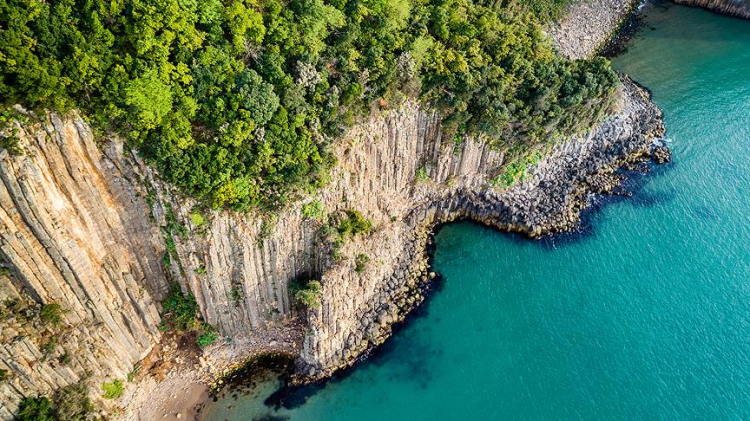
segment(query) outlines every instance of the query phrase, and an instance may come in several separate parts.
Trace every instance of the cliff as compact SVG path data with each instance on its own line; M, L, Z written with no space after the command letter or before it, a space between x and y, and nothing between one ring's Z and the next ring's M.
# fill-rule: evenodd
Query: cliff
M675 3L684 5L700 7L720 13L721 13L747 19L750 18L750 1L746 0L673 0Z
M516 231L532 236L569 229L577 225L580 210L586 205L587 193L598 189L588 182L612 171L625 160L650 154L653 139L663 132L660 113L650 102L645 92L624 77L620 109L597 128L558 145L540 162L530 170L525 181L507 190L493 188L490 184L494 172L503 162L503 156L477 141L467 141L455 152L453 142L441 142L439 126L433 115L417 109L405 109L354 130L347 139L362 146L341 157L342 164L335 174L337 178L347 181L332 191L343 192L342 201L363 206L379 226L374 235L351 243L346 250L348 260L324 272L322 306L309 312L310 333L306 336L300 364L304 373L313 377L323 377L350 363L369 348L382 342L390 333L390 326L422 299L419 286L427 276L427 257L424 250L429 230L436 224L462 218L472 219L508 231ZM351 257L357 251L367 251L375 264L360 276L354 272ZM428 169L429 180L417 181L413 175L421 165ZM396 216L396 222L387 222L391 216Z
M459 145L441 140L438 114L409 103L350 131L336 149L339 164L332 174L332 183L316 197L328 213L354 208L375 222L374 233L347 241L336 259L318 233L325 221L302 218L299 205L280 213L271 234L262 235L263 218L226 212L204 212L207 224L197 227L191 219L195 204L174 194L159 178L117 139L97 141L81 117L49 115L41 122L20 128L25 155L16 158L3 151L0 193L0 244L10 275L0 278L3 301L19 297L29 302L61 304L65 323L56 330L12 316L4 322L0 366L12 375L0 384L3 418L8 418L23 395L48 392L79 380L87 370L92 385L126 376L160 339L158 305L173 279L194 293L205 318L240 347L295 315L287 289L289 280L301 277L320 277L323 287L320 307L309 311L309 328L298 363L305 373L318 378L350 363L363 352L386 338L392 324L421 299L417 287L426 275L425 245L430 226L465 216L505 229L535 235L574 226L589 187L584 181L593 173L610 170L620 159L649 151L651 138L661 131L660 115L640 89L624 78L621 108L596 129L558 145L532 169L526 181L508 190L493 189L490 182L504 162L503 153L489 149L484 142L468 139ZM173 235L175 243L170 265L165 264L165 235L171 215L188 230L185 236ZM356 254L367 253L370 262L362 272L355 271ZM57 344L51 354L43 348L54 335ZM64 364L57 361L65 353L70 360ZM421 168L428 178L416 177Z
M0 273L0 301L4 303L0 344L0 369L9 373L0 383L0 419L11 418L23 396L46 394L85 378L98 399L102 382L126 378L149 352L165 353L158 310L172 281L194 294L204 319L229 339L211 347L188 369L200 380L210 379L255 352L273 349L298 354L298 369L306 378L320 378L354 362L360 355L389 337L391 326L422 300L421 287L428 278L425 246L432 226L463 217L534 236L575 227L589 192L605 192L619 180L611 171L627 161L648 156L663 130L660 114L644 91L624 76L617 108L602 124L554 146L541 161L529 167L525 180L509 188L497 187L496 179L508 158L479 139L465 139L458 144L442 137L438 113L410 102L351 129L334 147L338 162L326 189L273 215L208 211L174 191L117 138L96 135L78 114L30 116L33 123L18 126L24 156L12 156L0 150L0 247L7 274ZM304 217L301 207L316 201L328 216L355 209L374 222L373 233L351 237L335 248L324 235L330 218ZM292 279L321 279L320 305L303 313L294 307L288 288ZM128 384L121 402L142 402L153 397L155 384ZM53 326L40 318L40 304L60 304L63 322ZM577 25L584 25L598 15L588 14ZM368 263L357 268L359 255L366 255ZM614 2L618 14L629 2ZM618 20L608 22L610 34Z

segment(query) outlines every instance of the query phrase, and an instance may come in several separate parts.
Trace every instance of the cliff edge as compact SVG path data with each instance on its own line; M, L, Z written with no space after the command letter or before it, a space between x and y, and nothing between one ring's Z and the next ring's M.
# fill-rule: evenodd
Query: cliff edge
M349 130L336 145L337 164L327 188L273 215L209 211L175 191L119 139L96 136L80 115L27 115L30 123L18 126L22 157L0 151L0 245L3 271L0 275L0 301L6 303L0 350L0 368L8 374L0 382L0 419L11 419L22 397L50 393L83 380L89 384L93 398L101 398L101 383L123 380L125 394L117 401L103 401L105 410L126 406L126 418L138 419L138 406L164 392L154 380L157 366L163 369L164 384L213 380L231 366L257 353L272 350L297 355L299 373L309 379L322 378L351 363L387 338L393 325L422 300L421 286L428 278L425 246L433 225L462 218L533 236L575 228L590 192L606 192L620 180L612 172L627 161L648 158L663 130L661 115L644 90L623 75L616 110L594 128L550 147L539 161L507 156L479 139L443 139L439 114L410 101ZM160 329L160 304L173 282L194 295L204 320L216 328L222 339L188 363L179 355L164 363L173 348ZM335 217L354 211L373 222L370 233L330 239ZM295 305L290 292L290 281L320 279L322 288L316 304L307 309ZM525 176L516 184L506 186L500 174L512 163L524 166ZM45 307L54 304L60 307L60 320L50 325L41 315ZM629 2L619 1L616 10L624 10ZM576 24L586 25L595 13Z

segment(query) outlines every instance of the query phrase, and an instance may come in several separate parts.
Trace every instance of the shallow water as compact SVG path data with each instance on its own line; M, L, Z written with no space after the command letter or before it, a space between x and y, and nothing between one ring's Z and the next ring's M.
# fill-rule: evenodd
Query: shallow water
M664 113L675 164L655 168L632 198L614 201L591 215L587 233L570 242L568 237L530 241L465 222L446 226L436 236L435 268L445 277L441 287L415 317L366 363L317 389L296 390L279 409L262 403L279 385L273 378L241 400L226 398L207 408L206 419L379 420L519 419L737 419L750 417L750 176L747 169L750 158L750 23L680 6L648 6L645 23L624 54L614 60L614 66L650 88Z

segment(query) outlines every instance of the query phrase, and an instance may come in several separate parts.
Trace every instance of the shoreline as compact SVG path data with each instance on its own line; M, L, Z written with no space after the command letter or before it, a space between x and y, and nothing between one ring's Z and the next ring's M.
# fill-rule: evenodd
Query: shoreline
M626 200L637 195L654 168L668 163L658 163L652 156L637 156L632 161L628 160L613 170L618 173L624 172L629 173L611 185L615 188L623 188L629 180L636 179L636 185L628 189L601 193L595 192L589 193L604 202L591 203L589 197L587 206L581 208L581 222L578 228L568 231L553 232L535 237L531 237L525 233L504 230L490 224L469 218L460 218L455 220L437 223L429 229L424 249L428 265L428 276L415 287L415 291L421 298L411 309L404 314L402 319L391 325L391 334L379 345L368 350L357 358L352 364L338 370L327 377L307 382L296 382L294 367L289 366L283 371L276 371L275 360L260 370L270 370L276 374L287 378L286 384L276 391L272 397L277 404L283 406L286 398L295 398L297 394L309 395L314 394L331 381L339 381L349 376L383 352L387 352L388 342L417 319L427 316L427 307L433 295L440 292L446 280L440 272L436 270L434 262L437 246L435 238L444 227L457 223L471 223L507 235L519 235L523 241L552 241L563 236L577 237L566 241L578 241L578 236L585 235L584 229L588 228L593 229L593 219L602 208L618 200ZM262 359L270 355L262 354L245 363L251 366L248 373L245 367L238 368L235 375L251 377L235 379L235 383L226 383L221 386L221 392L228 392L223 388L246 387L243 383L252 383L257 372L253 370L252 365L262 363ZM211 391L202 406L215 397Z
M28 394L46 394L80 381L85 370L91 398L100 406L102 416L117 415L125 419L162 419L182 414L203 388L260 352L284 349L297 356L298 382L324 378L353 364L390 337L395 326L424 301L426 293L419 288L431 274L427 257L431 230L443 222L466 219L533 237L577 227L589 191L611 191L619 179L610 166L626 157L647 153L663 128L659 114L644 91L623 75L616 105L603 121L550 147L543 159L529 163L519 158L527 177L507 187L498 176L513 159L479 139L466 138L458 144L444 137L437 112L411 101L377 115L346 132L333 152L340 162L331 172L331 182L312 198L330 216L354 210L375 222L372 233L350 237L339 249L319 235L324 225L336 224L336 218L306 218L301 201L277 214L270 225L265 216L206 210L168 185L116 136L103 142L79 114L51 115L18 129L28 154L18 158L4 155L0 199L9 215L0 222L15 280L0 279L13 296L24 294L17 284L24 281L42 301L57 301L66 311L66 335L58 342L58 353L73 355L68 367L40 363L44 332L30 331L28 337L5 349L0 359L17 373L1 393L0 418L12 417L21 399ZM198 351L194 335L180 346L160 330L160 305L173 281L194 296L203 319L214 326L222 342ZM288 281L306 276L321 280L320 305L304 313L294 306ZM123 382L123 395L117 399L101 399L99 385L116 380ZM355 263L364 252L369 264L357 270ZM627 0L606 0L620 12Z
M580 218L575 226L562 228L550 226L548 231L534 233L509 226L500 226L496 223L467 216L462 216L452 219L423 225L421 238L425 238L422 248L423 254L416 259L423 260L427 266L425 274L406 295L414 299L409 305L401 309L396 321L390 324L388 334L382 337L382 341L372 346L328 375L316 377L301 377L298 372L291 372L289 384L278 391L283 395L293 395L295 391L321 387L329 381L346 377L377 354L397 332L406 327L414 318L423 316L420 312L432 295L440 290L440 286L444 279L434 269L435 236L441 228L448 224L466 221L505 233L516 233L532 241L539 241L561 235L576 234L581 227L591 223L590 219L600 208L592 205L590 194L599 197L612 197L615 201L618 196L629 197L632 192L626 191L619 191L627 177L621 175L621 171L632 171L640 174L647 171L639 171L638 167L644 165L650 166L657 165L655 151L660 149L656 142L650 142L636 152L613 160L610 165L602 167L588 179L581 182L584 186L582 192L572 199L572 207ZM643 89L638 85L634 84L639 89Z
M355 357L332 369L323 374L319 373L311 376L305 372L306 367L297 367L292 373L289 387L294 388L319 386L335 378L345 377L371 358L393 334L406 326L413 317L419 317L419 309L425 305L425 300L438 290L441 278L434 270L433 262L434 252L434 235L445 225L452 222L469 221L503 232L516 232L530 239L547 238L556 234L575 232L582 222L578 219L576 226L554 227L547 231L533 233L523 228L501 225L468 216L460 216L449 220L441 221L435 224L418 224L414 229L423 233L414 236L426 239L420 247L423 251L422 257L417 259L424 262L427 268L422 279L415 282L415 284L405 296L408 304L400 309L394 321L389 323L387 334L372 343ZM581 183L585 192L579 195L570 208L580 218L585 218L596 211L589 201L588 194L610 195L618 193L612 191L622 184L623 178L613 175L618 171L637 162L641 163L652 158L654 143L649 143L635 153L617 158ZM618 30L634 30L630 23L637 19L637 5L629 12L628 21L618 27ZM633 83L638 89L642 89L650 101L650 91L627 78L627 83ZM609 48L621 39L619 34L604 45ZM255 360L248 360L232 366L241 368L244 364L253 364ZM198 406L203 407L211 397L206 393L204 402ZM222 377L218 377L211 383L215 385ZM253 358L262 357L262 353Z

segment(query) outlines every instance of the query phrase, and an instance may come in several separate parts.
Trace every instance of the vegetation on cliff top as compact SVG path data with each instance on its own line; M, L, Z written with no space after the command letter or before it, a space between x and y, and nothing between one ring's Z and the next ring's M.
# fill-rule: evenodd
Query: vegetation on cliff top
M0 0L0 103L58 110L80 108L100 127L122 133L171 182L216 207L244 210L255 207L272 208L292 198L296 191L309 191L324 184L332 159L327 151L331 140L356 119L411 96L440 108L449 132L484 133L499 147L534 144L592 123L608 105L618 79L604 58L572 62L558 58L540 28L538 21L555 17L567 0L410 0Z

